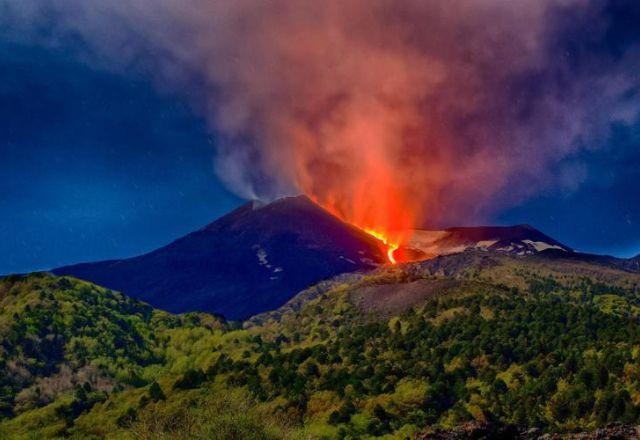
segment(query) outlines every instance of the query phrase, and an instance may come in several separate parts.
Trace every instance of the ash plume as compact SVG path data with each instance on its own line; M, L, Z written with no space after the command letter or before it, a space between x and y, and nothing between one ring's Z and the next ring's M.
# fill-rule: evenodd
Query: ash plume
M622 41L615 52L601 50L616 23L607 0L454 0L446 1L338 0L314 1L268 0L0 0L0 36L39 44L75 46L77 56L101 68L152 75L162 91L184 95L208 121L217 138L214 166L221 179L242 197L268 199L302 191L344 218L366 227L392 229L415 225L481 221L501 209L548 188L574 189L585 177L585 168L574 158L583 149L600 148L616 124L631 124L637 120L640 53L637 41Z

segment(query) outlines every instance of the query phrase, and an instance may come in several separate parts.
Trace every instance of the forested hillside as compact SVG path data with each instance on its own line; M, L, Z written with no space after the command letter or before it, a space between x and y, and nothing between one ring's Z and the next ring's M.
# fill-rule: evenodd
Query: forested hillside
M62 433L73 424L74 419L97 403L122 390L149 384L144 372L167 367L169 343L175 334L199 326L206 328L221 328L222 324L212 316L195 314L176 316L154 309L147 305L118 293L69 277L57 278L42 273L28 276L12 276L0 280L0 418L7 420L20 420L44 407L53 415L43 427L46 434ZM27 433L32 427L27 423L22 427Z
M106 290L73 279L36 276L1 281L2 311L0 325L3 342L3 420L0 424L0 437L11 438L70 436L89 438L410 438L434 428L449 429L471 421L511 424L519 431L535 428L540 432L590 431L614 421L637 425L640 418L640 275L581 261L467 252L425 262L384 268L369 274L340 277L303 292L281 310L233 325L205 315L173 316ZM52 383L64 383L52 392Z

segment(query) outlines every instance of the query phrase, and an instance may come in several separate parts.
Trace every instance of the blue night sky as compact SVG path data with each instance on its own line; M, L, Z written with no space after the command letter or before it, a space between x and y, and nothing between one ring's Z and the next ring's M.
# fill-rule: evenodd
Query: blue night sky
M77 262L132 256L158 247L209 222L244 202L227 190L215 175L213 161L216 138L180 95L159 92L149 78L139 73L117 73L95 68L73 56L64 47L46 48L36 44L0 41L0 274L41 270ZM497 224L528 223L566 244L582 251L629 257L640 252L640 129L639 125L615 127L601 148L580 150L567 159L580 164L584 171L583 181L575 188L547 188L514 206L503 209L491 220ZM637 23L621 14L616 32L607 40L585 50L617 52L622 44L639 41Z
M127 77L92 70L56 51L46 51L31 47L5 46L0 49L0 118L2 125L0 132L0 214L0 273L29 271L49 268L68 263L107 258L129 256L152 249L205 224L242 202L224 189L213 173L213 147L202 120L192 115L187 107L178 100L162 97L144 79Z

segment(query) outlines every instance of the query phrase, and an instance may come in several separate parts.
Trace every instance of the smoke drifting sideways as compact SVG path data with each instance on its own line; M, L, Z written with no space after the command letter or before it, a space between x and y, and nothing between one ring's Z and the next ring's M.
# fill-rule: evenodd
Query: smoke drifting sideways
M611 35L616 25L607 0L402 0L110 0L0 0L0 36L37 44L75 47L75 53L95 67L152 75L162 91L184 95L208 121L217 138L214 167L223 181L240 196L266 200L293 193L305 193L338 215L366 229L388 233L417 225L479 222L499 210L549 188L574 189L585 177L585 169L574 158L583 149L597 148L606 143L612 126L637 122L640 102L634 98L639 86L640 48L636 41L621 41L612 50Z

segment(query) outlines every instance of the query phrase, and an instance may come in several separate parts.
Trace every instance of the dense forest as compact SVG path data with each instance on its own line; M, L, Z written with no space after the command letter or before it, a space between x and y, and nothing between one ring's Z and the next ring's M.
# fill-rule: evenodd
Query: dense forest
M301 294L302 301L244 323L231 323L206 314L171 315L97 286L70 278L39 275L6 278L0 282L0 438L62 437L89 438L412 438L428 429L456 427L471 421L494 421L542 432L567 432L596 429L611 422L640 423L640 275L587 263L466 254L432 262L385 268L372 273L333 280Z

